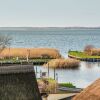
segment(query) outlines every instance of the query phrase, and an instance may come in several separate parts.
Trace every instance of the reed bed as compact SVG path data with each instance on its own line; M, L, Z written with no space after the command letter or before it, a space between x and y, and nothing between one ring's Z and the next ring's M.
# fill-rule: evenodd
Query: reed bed
M67 59L55 59L51 60L46 64L43 65L47 67L48 66L51 68L75 68L79 67L79 61L74 59L69 58Z
M87 54L93 56L100 56L100 48L92 48L86 51L83 51Z
M61 56L58 50L51 48L7 48L3 50L0 55L1 58L10 58L8 57L12 58L10 57L14 58L16 57L23 58L28 58L26 57L31 58L61 58Z
M84 52L89 55L91 55L91 50L95 48L94 47L93 45L86 45L84 49Z
M96 48L92 45L87 45L84 49L84 53L85 53L91 56L100 56L100 48Z
M96 49L98 48L93 48L95 49L91 49L91 55L100 56L100 48Z

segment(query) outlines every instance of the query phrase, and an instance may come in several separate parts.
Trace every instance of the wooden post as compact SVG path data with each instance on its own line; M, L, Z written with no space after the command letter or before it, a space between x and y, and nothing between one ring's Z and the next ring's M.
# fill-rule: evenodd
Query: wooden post
M36 67L36 78L37 76L37 65Z
M42 78L42 71L40 69L40 78Z
M19 59L17 56L16 58L17 62Z
M28 56L27 54L27 63L29 61Z
M10 58L10 46L9 48L9 60Z
M27 62L29 62L30 53L30 49L27 49Z
M56 77L55 72L55 67L54 70L54 81L55 79L55 75Z
M57 93L58 83L58 74L56 72L56 80L57 84L56 82L55 92Z
M56 72L56 80L58 84L58 74Z
M49 77L49 62L48 64L48 79Z

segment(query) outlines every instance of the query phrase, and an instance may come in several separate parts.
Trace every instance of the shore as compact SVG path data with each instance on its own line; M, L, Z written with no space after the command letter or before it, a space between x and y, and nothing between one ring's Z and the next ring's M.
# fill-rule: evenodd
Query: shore
M86 55L85 53L78 51L69 51L68 53L68 57L71 58L76 59L81 61L94 62L100 62L100 56L94 56Z

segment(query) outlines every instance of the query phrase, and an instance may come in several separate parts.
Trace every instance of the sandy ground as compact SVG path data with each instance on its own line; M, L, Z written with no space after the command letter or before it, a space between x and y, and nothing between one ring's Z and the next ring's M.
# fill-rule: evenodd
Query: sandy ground
M44 98L43 100L57 100L65 98L71 96L75 95L77 93L67 93L65 94L49 94L48 98L46 99Z

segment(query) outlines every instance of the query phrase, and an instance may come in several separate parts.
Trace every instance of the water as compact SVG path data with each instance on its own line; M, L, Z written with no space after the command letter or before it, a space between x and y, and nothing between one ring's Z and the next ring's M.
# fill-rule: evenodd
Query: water
M67 57L67 54L68 50L83 50L85 45L91 44L95 46L96 47L100 47L100 29L74 29L56 28L33 28L35 29L29 28L18 28L20 29L13 28L13 30L7 29L8 28L2 29L1 27L0 32L0 34L6 34L11 36L12 38L12 42L11 47L46 47L55 48L59 50L61 54L65 57ZM93 63L81 62L79 69L73 70L56 70L56 73L58 73L58 81L61 82L70 82L74 83L77 87L85 87L92 83L95 80L100 77L100 64L98 63ZM38 70L42 69L43 71L47 71L47 69L42 67L38 67ZM53 71L51 68L50 72L50 76L53 77Z
M73 69L75 70L69 69L71 70L65 69L56 69L56 73L59 75L57 76L56 75L56 80L57 78L58 77L58 81L59 83L66 82L71 82L76 86L80 88L83 88L88 86L89 85L95 80L100 77L100 63L93 63L87 62L89 63L81 62L79 69ZM48 69L44 67L38 66L37 65L38 71L37 77L39 78L40 76L40 71L44 72L48 72ZM50 77L53 78L54 78L54 70L52 69L50 69ZM35 68L36 70L36 65Z

